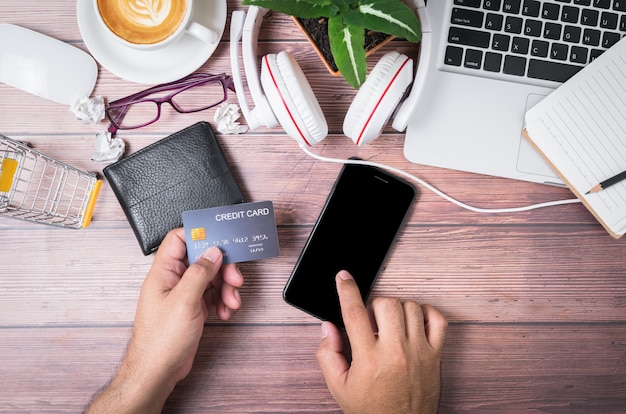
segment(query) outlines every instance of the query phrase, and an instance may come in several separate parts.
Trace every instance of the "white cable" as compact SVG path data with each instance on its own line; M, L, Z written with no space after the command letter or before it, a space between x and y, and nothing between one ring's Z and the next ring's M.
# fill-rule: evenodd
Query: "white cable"
M547 202L520 207L506 208L482 208L474 207L459 201L439 190L423 180L411 174L397 168L374 162L362 160L357 160L330 158L318 155L312 152L303 144L299 145L306 154L320 161L343 164L349 164L370 166L380 168L405 177L418 183L444 199L462 208L479 213L511 213L528 211L541 208L577 203L579 203L580 199L570 199Z

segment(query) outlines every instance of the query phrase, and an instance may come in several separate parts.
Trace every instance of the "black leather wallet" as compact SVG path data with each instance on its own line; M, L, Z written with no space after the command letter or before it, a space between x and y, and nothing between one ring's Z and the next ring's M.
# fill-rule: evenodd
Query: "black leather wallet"
M174 228L182 226L181 213L185 211L239 203L243 202L244 198L209 124L205 122L199 122L191 126L158 141L104 168L103 172L111 186L137 238L143 253L147 255L156 250L167 233Z

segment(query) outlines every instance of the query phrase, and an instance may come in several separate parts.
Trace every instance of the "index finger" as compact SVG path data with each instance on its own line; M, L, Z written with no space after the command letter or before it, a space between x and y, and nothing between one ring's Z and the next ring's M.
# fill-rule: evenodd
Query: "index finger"
M363 302L359 288L349 272L342 270L336 275L336 281L342 315L346 331L352 348L355 352L360 348L368 349L374 346L376 339L371 324L369 314Z

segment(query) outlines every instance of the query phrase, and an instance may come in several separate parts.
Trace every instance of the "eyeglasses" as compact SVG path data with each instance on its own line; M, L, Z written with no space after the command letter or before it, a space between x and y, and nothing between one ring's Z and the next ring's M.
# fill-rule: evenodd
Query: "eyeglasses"
M106 106L105 113L110 122L108 130L111 134L115 134L118 130L126 130L140 128L156 122L161 117L161 105L167 101L178 113L191 113L205 110L224 102L227 98L227 90L235 91L232 77L225 74L213 75L196 73L176 81L155 86L112 102ZM151 95L172 91L174 92L160 97L149 97Z

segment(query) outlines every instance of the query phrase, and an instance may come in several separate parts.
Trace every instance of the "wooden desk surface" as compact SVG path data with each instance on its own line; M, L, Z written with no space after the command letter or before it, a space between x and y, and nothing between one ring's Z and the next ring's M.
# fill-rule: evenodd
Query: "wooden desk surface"
M463 211L422 188L418 201L372 293L428 302L441 310L450 322L442 363L441 413L477 412L626 413L626 240L613 240L580 204L515 214L484 215ZM115 371L129 338L139 289L153 258L143 256L118 202L105 181L90 228L79 230L61 229L0 217L0 412L79 412ZM260 130L242 135L217 136L249 201L274 200L282 252L279 258L240 265L247 281L242 291L243 307L228 324L209 319L192 374L173 393L164 411L189 413L298 412L338 412L338 408L326 388L314 356L321 333L318 321L283 303L281 292L340 167L310 159L280 129ZM260 36L259 54L287 49L294 54L308 76L329 121L330 136L312 150L325 156L362 158L390 164L417 175L455 197L478 206L505 207L572 197L568 190L410 164L402 156L403 136L388 128L383 137L360 149L341 134L342 119L354 94L341 78L330 77L288 17L274 14L267 17ZM95 126L79 124L68 109L0 83L0 131L11 138L29 141L37 150L83 170L101 172L103 165L90 161L96 132L106 129L106 122ZM0 4L0 21L24 26L85 49L76 20L76 1L3 0ZM193 115L166 115L152 126L119 135L126 140L129 154L201 119L213 123L213 110ZM120 79L101 67L94 94L116 99L146 87ZM230 72L228 23L220 46L200 70L213 73ZM414 55L417 48L398 41L385 49L397 48ZM241 7L238 1L228 0L228 14Z

